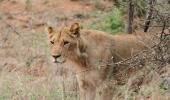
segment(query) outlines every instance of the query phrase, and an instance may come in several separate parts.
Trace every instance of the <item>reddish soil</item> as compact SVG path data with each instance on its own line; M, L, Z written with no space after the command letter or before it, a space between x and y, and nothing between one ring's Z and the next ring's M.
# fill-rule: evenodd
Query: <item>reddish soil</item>
M70 17L74 16L74 14L79 13L84 13L89 12L93 9L92 8L90 5L86 5L81 2L77 2L68 0L47 0L47 2L44 0L39 0L33 1L29 3L24 2L24 0L4 0L0 2L0 10L2 18L6 20L4 21L13 26L18 27L22 29L23 28L34 27L35 30L38 27L42 26L47 23L47 21L43 19L51 20L53 18L45 18L48 17L56 16L57 18L59 15L61 20L62 18L62 16L67 17L64 19L68 19ZM31 22L32 26L29 25ZM49 16L47 15L44 14L49 14ZM59 21L61 21L60 20L56 20ZM82 18L81 20L83 20ZM58 16L57 15L58 13Z

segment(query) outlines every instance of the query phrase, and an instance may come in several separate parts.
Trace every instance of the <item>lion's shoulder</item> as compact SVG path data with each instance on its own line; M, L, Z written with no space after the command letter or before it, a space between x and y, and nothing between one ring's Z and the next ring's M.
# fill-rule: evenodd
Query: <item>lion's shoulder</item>
M82 30L82 34L81 32L82 37L86 39L87 40L91 41L102 42L103 40L103 42L107 40L107 41L112 39L113 35L108 34L108 33L97 30Z

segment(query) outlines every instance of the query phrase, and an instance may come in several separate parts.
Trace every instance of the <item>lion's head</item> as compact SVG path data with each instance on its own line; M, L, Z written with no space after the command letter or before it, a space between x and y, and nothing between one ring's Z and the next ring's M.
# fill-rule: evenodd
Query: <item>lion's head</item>
M62 27L59 31L55 31L52 27L47 27L47 31L50 42L50 48L52 56L54 57L55 63L62 63L66 61L67 59L76 60L74 59L79 59L78 57L80 56L83 48L83 41L81 41L80 32L80 25L77 23L75 23L70 26L71 27L65 27L67 26Z

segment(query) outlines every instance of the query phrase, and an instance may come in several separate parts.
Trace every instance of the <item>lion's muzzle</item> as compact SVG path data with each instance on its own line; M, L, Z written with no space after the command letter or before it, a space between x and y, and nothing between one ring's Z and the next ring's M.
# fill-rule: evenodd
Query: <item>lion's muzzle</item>
M54 63L64 63L66 60L65 61L64 57L61 56L61 54L57 55L53 55L54 61Z
M53 55L54 59L58 59L57 58L61 57L61 54L57 55Z

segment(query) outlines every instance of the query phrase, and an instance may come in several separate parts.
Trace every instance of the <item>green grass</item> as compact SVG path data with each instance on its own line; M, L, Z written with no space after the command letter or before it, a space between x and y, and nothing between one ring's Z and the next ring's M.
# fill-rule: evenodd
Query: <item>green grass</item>
M95 19L90 23L89 22L88 28L93 29L104 31L112 34L119 32L121 32L123 28L124 24L123 23L121 10L117 8L113 8L112 10L106 13L103 13L98 11L91 13L91 17L92 16L97 18Z

